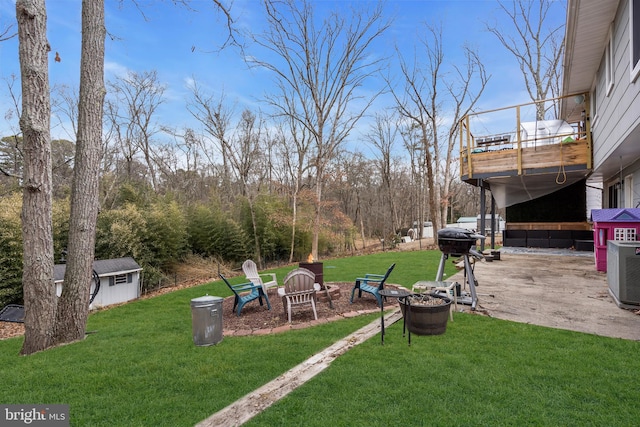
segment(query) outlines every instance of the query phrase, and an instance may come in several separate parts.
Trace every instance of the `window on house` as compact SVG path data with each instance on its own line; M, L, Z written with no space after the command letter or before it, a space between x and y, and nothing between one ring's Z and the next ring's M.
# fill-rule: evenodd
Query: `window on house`
M629 0L629 17L630 39L630 77L633 84L640 74L640 0Z
M614 54L613 43L613 32L612 25L609 29L608 40L605 50L605 72L606 96L609 96L614 85L614 62L613 58Z

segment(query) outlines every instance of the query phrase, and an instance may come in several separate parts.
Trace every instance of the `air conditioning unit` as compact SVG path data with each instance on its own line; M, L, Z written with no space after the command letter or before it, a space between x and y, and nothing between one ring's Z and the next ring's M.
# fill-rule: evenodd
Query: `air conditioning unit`
M621 241L609 240L607 243L607 279L609 287L609 293L614 299L617 305L622 308L637 309L640 304L640 241Z

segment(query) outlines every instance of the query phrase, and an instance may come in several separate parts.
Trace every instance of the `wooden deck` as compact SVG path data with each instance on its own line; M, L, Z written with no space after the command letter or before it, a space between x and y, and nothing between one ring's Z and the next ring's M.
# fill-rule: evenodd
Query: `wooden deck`
M461 154L461 179L466 180L502 176L513 176L544 173L557 173L562 166L567 170L591 170L591 151L589 142L585 139L571 142L541 145L536 147L518 149L514 148L507 148L490 151L479 151L468 153L465 149Z

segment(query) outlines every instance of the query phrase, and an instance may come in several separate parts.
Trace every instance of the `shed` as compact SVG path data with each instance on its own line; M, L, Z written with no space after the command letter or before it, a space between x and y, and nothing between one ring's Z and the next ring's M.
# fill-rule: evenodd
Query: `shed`
M637 241L640 234L640 209L636 208L612 208L610 209L592 209L592 215L594 234L594 245L596 269L603 272L607 272L607 244L608 240L621 241Z
M104 260L95 260L92 267L99 278L99 288L90 308L98 308L128 301L139 298L141 291L141 273L142 269L133 258L129 257ZM54 267L54 277L57 296L61 295L66 268L66 264L56 264ZM91 294L95 293L95 284L92 280L91 289Z
M414 235L414 239L423 238L433 238L433 226L432 222L428 221L424 221L423 224L423 229L419 230L418 226L419 222L414 220L413 225Z

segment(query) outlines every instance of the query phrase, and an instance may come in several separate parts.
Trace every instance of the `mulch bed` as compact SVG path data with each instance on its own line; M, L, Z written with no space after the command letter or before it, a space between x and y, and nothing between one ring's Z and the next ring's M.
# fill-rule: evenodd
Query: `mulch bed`
M0 340L22 335L24 334L24 323L6 322L0 322Z
M291 325L289 324L287 314L284 310L282 299L278 296L276 290L274 288L267 290L272 310L267 310L266 303L261 307L257 299L245 305L239 318L233 310L233 297L227 297L223 302L223 330L228 331L244 331L269 330L286 326L299 327L314 323L314 316L310 306L293 309ZM358 298L356 292L353 304L349 303L353 282L333 282L328 285L340 287L340 295L332 298L333 308L330 307L328 301L316 301L316 309L319 323L333 320L337 317L352 317L356 315L379 311L375 298L371 294L363 293L362 298ZM385 303L385 309L398 305L397 299L388 299ZM318 292L318 298L324 298L325 290Z

